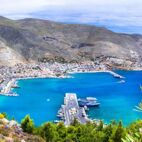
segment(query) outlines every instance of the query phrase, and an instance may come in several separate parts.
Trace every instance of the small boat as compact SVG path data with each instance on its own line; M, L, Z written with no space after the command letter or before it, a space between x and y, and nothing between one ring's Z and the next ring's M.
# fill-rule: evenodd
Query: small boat
M122 80L117 83L125 83L125 80Z
M140 85L140 88L142 92L142 85Z
M3 95L8 96L15 97L20 96L18 94L14 93L8 93Z
M58 118L62 118L64 116L60 114L57 115Z
M59 120L54 120L54 123L58 123L62 121Z
M21 87L17 85L13 85L10 87L15 88L19 88Z

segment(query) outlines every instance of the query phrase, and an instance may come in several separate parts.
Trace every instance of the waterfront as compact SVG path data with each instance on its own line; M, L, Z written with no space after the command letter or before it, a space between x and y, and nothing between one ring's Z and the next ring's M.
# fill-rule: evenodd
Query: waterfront
M90 109L88 113L90 118L104 119L105 122L108 122L113 119L119 120L123 120L124 124L127 124L137 119L138 118L142 118L142 113L133 111L134 107L142 100L142 93L140 90L139 86L142 82L142 71L116 71L121 75L125 77L125 82L119 82L122 80L113 77L113 76L107 73L94 73L72 74L73 78L55 78L35 79L19 80L18 85L22 88L12 90L20 95L17 97L10 97L0 96L0 104L1 112L7 112L9 116L12 116L19 121L27 114L31 115L37 125L47 121L51 121L55 120L58 111L60 107L63 103L64 96L66 92L73 92L77 93L78 97L84 97L91 96L97 98L101 104L99 108Z

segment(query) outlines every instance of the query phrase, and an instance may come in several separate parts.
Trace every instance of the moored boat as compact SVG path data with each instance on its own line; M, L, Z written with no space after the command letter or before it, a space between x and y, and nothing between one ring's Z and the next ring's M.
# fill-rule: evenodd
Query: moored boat
M96 98L92 97L86 97L86 99L78 99L79 106L83 107L87 106L88 107L96 107L100 105L100 103L98 103Z

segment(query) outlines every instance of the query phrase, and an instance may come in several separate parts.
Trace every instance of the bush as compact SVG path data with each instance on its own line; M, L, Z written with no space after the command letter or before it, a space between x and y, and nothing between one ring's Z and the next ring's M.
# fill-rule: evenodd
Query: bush
M26 132L30 134L32 134L34 130L34 125L33 121L30 117L29 115L25 115L27 116L22 120L21 125L22 128L24 132Z
M4 117L4 115L0 113L0 119L3 119Z

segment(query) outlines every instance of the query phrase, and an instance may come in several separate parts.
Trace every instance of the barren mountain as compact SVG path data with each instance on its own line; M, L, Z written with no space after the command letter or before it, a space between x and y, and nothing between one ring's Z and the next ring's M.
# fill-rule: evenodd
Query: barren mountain
M115 33L105 28L100 27L83 25L75 24L64 24L50 21L46 20L37 19L33 19L11 20L0 16L0 64L10 64L12 65L18 63L22 63L34 61L42 61L47 62L45 61L53 60L61 62L78 62L92 60L90 61L95 61L98 59L102 58L106 60L108 58L117 62L121 61L137 62L141 62L142 50L142 35L132 35Z

